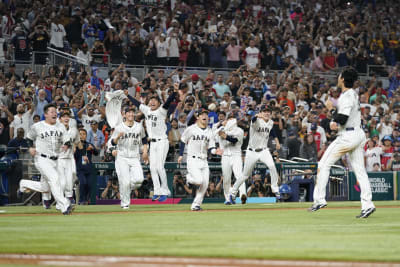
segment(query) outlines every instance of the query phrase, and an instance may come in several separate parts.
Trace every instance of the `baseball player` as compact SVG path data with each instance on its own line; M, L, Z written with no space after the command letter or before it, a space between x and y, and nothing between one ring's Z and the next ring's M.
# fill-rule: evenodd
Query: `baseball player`
M269 168L271 176L271 188L276 197L278 201L280 198L278 183L279 178L274 161L268 148L268 142L269 136L273 137L276 143L276 149L279 150L280 146L279 140L273 130L273 121L271 118L271 111L267 106L263 106L258 114L252 118L250 126L250 133L249 141L244 162L243 174L238 178L233 186L230 190L229 200L231 204L235 204L235 199L238 189L251 174L256 164L259 160Z
M150 98L148 106L142 104L130 95L128 95L129 100L136 106L137 106L144 115L145 119L147 133L150 143L150 170L154 188L154 195L152 199L154 201L158 200L159 202L163 202L167 200L167 196L171 194L167 182L167 175L164 167L169 148L166 123L165 122L168 109L171 103L176 97L179 86L179 84L174 84L174 91L162 106L160 100L157 96L153 96Z
M198 111L196 123L187 128L181 136L180 151L179 150L180 155L178 159L179 164L182 162L185 145L188 144L187 153L187 182L191 184L199 186L196 193L194 200L191 206L191 211L201 211L201 205L209 183L209 168L207 160L207 151L209 150L214 154L216 153L214 136L213 132L208 126L208 110L203 110L199 112Z
M73 198L73 183L76 176L76 167L73 149L72 146L65 151L62 150L59 156L58 161L58 166L60 177L60 181L61 187L65 197L69 199L71 203L75 202ZM64 125L67 134L71 143L71 145L77 144L80 139L78 131L76 127L71 127L70 120L70 111L66 108L60 115L60 121L62 125Z
M146 163L148 160L148 147L145 134L144 129L141 123L135 122L135 113L134 108L127 107L124 115L125 121L117 125L111 138L111 144L116 147L112 152L113 156L116 157L115 162L115 166L118 178L121 198L121 208L125 209L129 209L131 191L140 187L144 179L142 167L140 161L140 156L139 149L143 142L143 159Z
M366 141L366 137L361 125L361 118L360 105L357 92L352 88L358 77L357 72L352 68L345 68L338 78L338 88L342 88L342 92L338 100L337 109L333 116L333 120L330 124L330 129L338 131L338 136L329 146L319 162L318 167L316 185L314 191L314 202L309 211L316 211L327 206L326 198L326 187L329 177L330 167L345 154L349 152L349 158L359 184L361 189L361 213L356 218L366 218L372 214L376 209L372 201L372 196L370 184L364 163L363 150ZM330 110L332 107L331 103L327 103L327 106Z
M223 180L223 184L225 199L225 205L230 205L231 203L229 199L229 191L231 187L231 182L232 170L237 180L242 175L243 163L242 158L241 147L243 142L244 132L242 129L237 126L237 122L235 118L234 113L228 115L227 121L226 119L221 123L222 125L216 130L216 134L218 134L219 147L216 153L222 155L221 161ZM247 199L245 183L242 183L239 189L242 202L242 204L245 204Z
M64 197L60 184L60 180L58 170L58 159L61 147L65 150L72 145L71 144L65 130L65 127L60 124L57 124L57 115L56 106L53 104L47 104L44 108L45 120L34 124L27 135L27 139L30 154L35 157L35 166L40 172L42 177L40 182L28 180L21 180L20 185L19 192L23 192L28 189L44 193L44 200L50 201L50 191L53 195L59 208L64 215L70 215L72 211L72 207L69 200Z

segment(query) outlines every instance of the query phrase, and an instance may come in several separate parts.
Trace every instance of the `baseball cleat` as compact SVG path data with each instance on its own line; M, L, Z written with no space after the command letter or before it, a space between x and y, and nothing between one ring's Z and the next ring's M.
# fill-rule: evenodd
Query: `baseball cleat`
M232 203L228 200L227 199L224 203L224 205L231 205Z
M247 200L247 196L244 194L242 194L241 197L241 202L242 204L246 204Z
M357 215L356 218L368 218L374 211L375 213L376 208L374 207L364 210L362 210L360 215Z
M314 204L307 210L310 212L314 212L319 210L320 209L327 207L327 204Z
M71 204L70 207L69 205L67 209L64 213L63 211L63 215L71 215L72 213L73 208Z
M235 197L231 194L229 194L229 200L232 205L236 204Z
M152 197L152 201L156 201L159 200L160 196L161 195L155 195Z
M161 202L165 202L167 200L167 196L166 195L163 195L159 196L159 197L158 201Z
M196 206L190 209L193 211L202 211L203 210L200 206Z
M121 207L123 210L128 210L129 208L129 206L125 206Z
M280 193L276 193L275 192L276 202L281 202L282 199Z
M68 197L69 200L72 205L75 205L76 203L75 199L72 197Z
M43 204L46 210L47 209L51 209L51 201L49 200L43 200Z

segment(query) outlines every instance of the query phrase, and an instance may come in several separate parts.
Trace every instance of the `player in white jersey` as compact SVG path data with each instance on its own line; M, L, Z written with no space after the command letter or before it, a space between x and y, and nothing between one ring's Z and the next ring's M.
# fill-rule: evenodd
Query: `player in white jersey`
M239 186L246 181L251 174L258 160L263 163L269 168L271 176L271 187L272 191L276 196L278 201L280 198L278 183L279 178L273 158L268 148L268 142L269 136L273 137L276 143L276 149L280 150L280 143L273 130L273 121L271 118L271 110L267 107L263 106L260 112L251 119L249 141L244 162L243 174L236 181L230 191L230 196L229 196L231 204L235 204L235 199Z
M116 126L111 138L111 144L116 147L112 153L115 158L115 166L118 178L121 198L121 208L125 209L129 209L131 191L140 187L144 179L142 167L140 161L140 154L139 149L143 142L143 159L146 163L148 159L148 147L145 134L144 129L141 123L135 122L135 113L134 108L126 108L124 116L125 117L125 121Z
M237 180L242 174L243 164L241 147L243 143L244 131L237 126L237 121L234 113L228 114L227 120L223 121L221 126L216 130L215 134L218 134L219 148L217 150L217 154L221 155L221 163L223 179L223 184L225 199L225 204L230 205L231 203L229 199L229 191L231 187L231 182L232 170ZM247 197L245 183L242 183L239 189L242 202L242 204L246 204Z
M342 92L338 100L337 109L334 115L334 118L330 125L331 130L338 130L338 136L328 147L318 164L317 178L314 193L314 202L309 211L316 211L327 206L326 198L326 186L328 182L331 165L332 165L344 155L348 152L351 165L355 173L356 177L361 189L361 214L356 218L367 218L375 211L375 207L372 201L372 194L369 179L365 167L363 151L366 140L365 134L361 126L361 116L360 105L357 92L352 88L354 83L358 78L357 72L352 68L346 68L338 78L338 88L342 88ZM326 105L330 109L331 105Z
M19 192L23 192L28 189L39 192L48 193L43 195L46 199L43 200L50 200L49 193L52 193L56 201L59 208L64 215L69 215L72 211L72 207L68 199L64 197L60 184L58 169L58 159L61 148L65 150L72 145L71 144L65 130L65 127L57 123L57 117L56 106L52 104L47 104L44 109L45 120L34 124L28 133L27 138L30 154L35 157L35 167L41 172L41 181L21 180L20 185ZM34 143L36 147L32 147Z
M197 190L195 198L191 206L191 211L201 211L201 205L208 187L209 181L209 168L207 158L207 153L210 149L212 154L216 154L214 134L212 130L208 127L208 111L204 110L197 113L197 119L196 123L187 128L181 136L180 151L180 155L178 159L179 164L182 162L184 149L186 144L188 145L187 152L187 182L191 184L199 186Z
M129 95L128 96L129 100L136 106L138 107L145 117L146 129L150 144L150 170L154 188L154 195L152 199L154 201L158 200L159 202L163 202L167 200L167 196L171 194L167 182L167 175L164 167L169 148L169 143L167 133L167 127L165 122L168 109L171 103L176 97L179 85L175 83L174 87L174 91L162 106L159 98L155 96L151 97L147 106L141 103Z
M65 197L69 199L71 203L75 203L73 196L73 183L76 176L76 165L74 155L74 145L78 144L80 139L78 131L76 127L70 127L70 112L66 108L60 115L60 120L61 124L63 124L66 129L66 133L70 141L71 145L66 151L61 150L58 160L58 166L60 177L60 181L61 187Z

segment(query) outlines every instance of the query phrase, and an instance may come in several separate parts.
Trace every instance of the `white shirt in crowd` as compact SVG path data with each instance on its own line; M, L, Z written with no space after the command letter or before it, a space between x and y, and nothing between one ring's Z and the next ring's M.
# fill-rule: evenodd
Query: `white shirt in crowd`
M101 119L101 114L95 114L92 116L88 116L87 114L83 114L81 119L82 123L83 126L86 131L88 131L92 128L90 126L93 121L95 121L99 122Z
M389 135L391 135L393 133L393 129L391 125L391 123L387 124L383 122L377 125L377 129L379 129L381 126L381 130L379 132L379 139L381 140L384 136Z
M14 119L9 126L13 128L13 137L14 139L17 135L17 129L19 128L23 128L24 130L24 137L26 137L31 125L32 125L33 121L32 120L32 115L30 111L26 111L22 116L14 115Z
M168 45L167 41L161 42L159 39L156 44L157 53L157 57L159 58L163 58L168 57Z
M366 162L366 168L367 172L369 172L373 171L373 165L376 163L378 163L380 167L381 163L381 156L383 153L383 151L381 147L375 147L371 149L368 148L365 152Z
M178 39L175 37L168 37L166 41L168 45L169 53L169 57L179 57L179 48Z
M256 68L259 61L259 49L255 47L247 47L245 50L245 62L247 66L251 69L252 69Z
M66 35L66 32L63 25L61 24L56 25L55 23L51 23L50 34L51 35L50 44L53 45L58 48L63 48L64 46L64 44L63 40Z

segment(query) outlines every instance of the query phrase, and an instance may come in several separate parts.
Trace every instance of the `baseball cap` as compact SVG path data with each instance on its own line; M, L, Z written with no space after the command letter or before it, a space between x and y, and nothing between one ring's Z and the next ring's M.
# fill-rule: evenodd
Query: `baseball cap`
M9 67L15 67L15 63L14 62L10 62L9 65Z
M292 130L291 130L289 131L288 132L288 136L294 136L295 134L296 133Z
M22 97L21 93L17 92L13 94L13 97L14 99Z
M199 76L195 73L194 75L193 73L191 77L192 81L198 81L199 80Z
M97 120L93 120L89 123L92 125L98 124L98 121Z
M61 103L60 105L60 109L69 109L70 108L68 103Z
M393 142L393 140L391 136L387 135L383 137L382 141L389 141Z
M316 123L312 123L311 126L311 130L316 130L317 128L317 124Z

